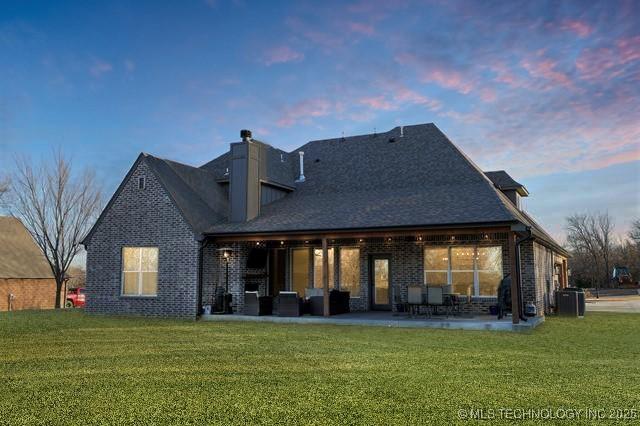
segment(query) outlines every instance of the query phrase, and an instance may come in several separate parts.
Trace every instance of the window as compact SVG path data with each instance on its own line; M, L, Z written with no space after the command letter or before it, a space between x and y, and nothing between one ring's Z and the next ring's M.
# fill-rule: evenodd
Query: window
M340 290L345 291L349 291L351 297L360 297L360 250L357 248L340 248L339 254L340 258L339 270L340 274Z
M429 286L442 286L448 284L449 260L449 253L448 246L444 248L435 248L425 249L425 283Z
M469 293L474 296L496 296L498 287L503 277L502 262L502 246L455 246L453 247L426 247L424 253L425 285L433 286L451 285L453 292L465 295Z
M305 293L305 289L309 287L309 249L305 248L292 250L292 290L297 292L299 296L303 297Z
M322 265L323 249L314 249L314 288L323 288L323 272ZM328 261L329 275L328 279L329 283L329 289L334 288L334 248L328 248Z
M484 296L496 295L500 282L503 278L502 259L502 251L501 247L477 247L477 261L478 277L479 295Z
M122 281L122 294L126 296L155 296L157 292L158 260L158 248L154 247L124 247L122 253L123 260Z
M474 294L474 247L451 247L451 282L453 293L459 293L463 295Z
M140 190L144 190L146 187L146 181L145 176L142 176L138 178L138 189Z

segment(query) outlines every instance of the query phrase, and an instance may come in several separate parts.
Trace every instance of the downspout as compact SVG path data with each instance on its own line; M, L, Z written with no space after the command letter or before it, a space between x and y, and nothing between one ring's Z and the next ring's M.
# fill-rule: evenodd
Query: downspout
M521 265L520 256L521 255L520 246L523 243L533 239L532 233L530 227L526 227L526 236L516 240L516 270L517 274L516 285L517 288L518 310L520 320L527 322L527 317L523 314L524 310L524 305L522 295Z
M197 279L198 283L197 301L196 308L196 319L201 315L201 310L203 295L203 268L204 250L209 244L210 240L205 239L200 242L198 257L198 275Z

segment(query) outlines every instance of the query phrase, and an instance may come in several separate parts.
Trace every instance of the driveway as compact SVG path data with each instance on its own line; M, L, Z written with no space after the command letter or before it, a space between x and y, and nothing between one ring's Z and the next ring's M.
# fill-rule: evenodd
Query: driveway
M602 297L599 299L591 298L586 300L586 309L590 312L610 312L633 313L640 313L640 296L610 296L608 297Z

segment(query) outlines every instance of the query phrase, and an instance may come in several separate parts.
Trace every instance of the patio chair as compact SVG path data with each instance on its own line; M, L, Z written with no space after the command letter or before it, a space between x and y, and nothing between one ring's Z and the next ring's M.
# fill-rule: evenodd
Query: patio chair
M350 294L348 291L339 291L334 289L329 292L329 314L334 315L346 313L350 312L349 302ZM316 316L320 316L324 315L324 295L319 296L313 296L309 298L310 302L310 314Z
M318 296L323 296L323 289L321 288L306 288L304 297L307 299L310 299L311 297Z
M460 314L460 298L458 294L448 293L444 293L444 303L446 310L446 314L456 315Z
M423 291L422 287L417 286L408 287L407 303L409 308L409 316L413 316L419 314L420 306L424 305Z
M443 306L444 302L444 296L443 287L427 287L427 298L428 316L431 317L435 309L436 314L439 306Z
M298 297L298 292L280 291L278 298L278 316L283 317L297 317L302 315L302 308L303 304L302 299Z
M259 292L245 292L244 307L243 311L244 315L254 316L271 315L272 311L273 302L272 297L268 296L259 297Z

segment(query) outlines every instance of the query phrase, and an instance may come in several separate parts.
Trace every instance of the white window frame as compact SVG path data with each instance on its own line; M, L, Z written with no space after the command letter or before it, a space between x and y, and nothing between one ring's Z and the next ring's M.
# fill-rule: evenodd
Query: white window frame
M456 248L473 247L473 271L457 269L454 271L459 272L473 272L473 298L495 298L498 296L480 295L480 290L479 273L486 270L479 271L478 266L478 247L499 247L503 256L503 246L495 244L497 245L459 245L447 246L448 265L447 270L432 270L426 268L425 255L426 250L431 249L441 249L446 247L436 245L428 246L424 246L423 251L423 282L425 286L428 285L426 276L428 272L447 272L447 285L453 285L452 280L452 249ZM504 278L504 270L503 267L500 271L503 278Z
M121 297L139 297L152 298L157 297L158 291L158 280L159 274L158 274L160 254L159 251L159 247L151 246L123 246L121 252ZM155 249L157 253L157 258L156 262L157 268L156 270L142 270L142 249ZM156 292L153 294L146 294L142 293L142 280L143 272L156 272ZM125 266L124 253L125 249L137 249L139 253L138 264L139 266L137 270L125 270ZM130 273L134 272L137 273L137 293L133 294L127 294L124 292L125 280L125 272Z

